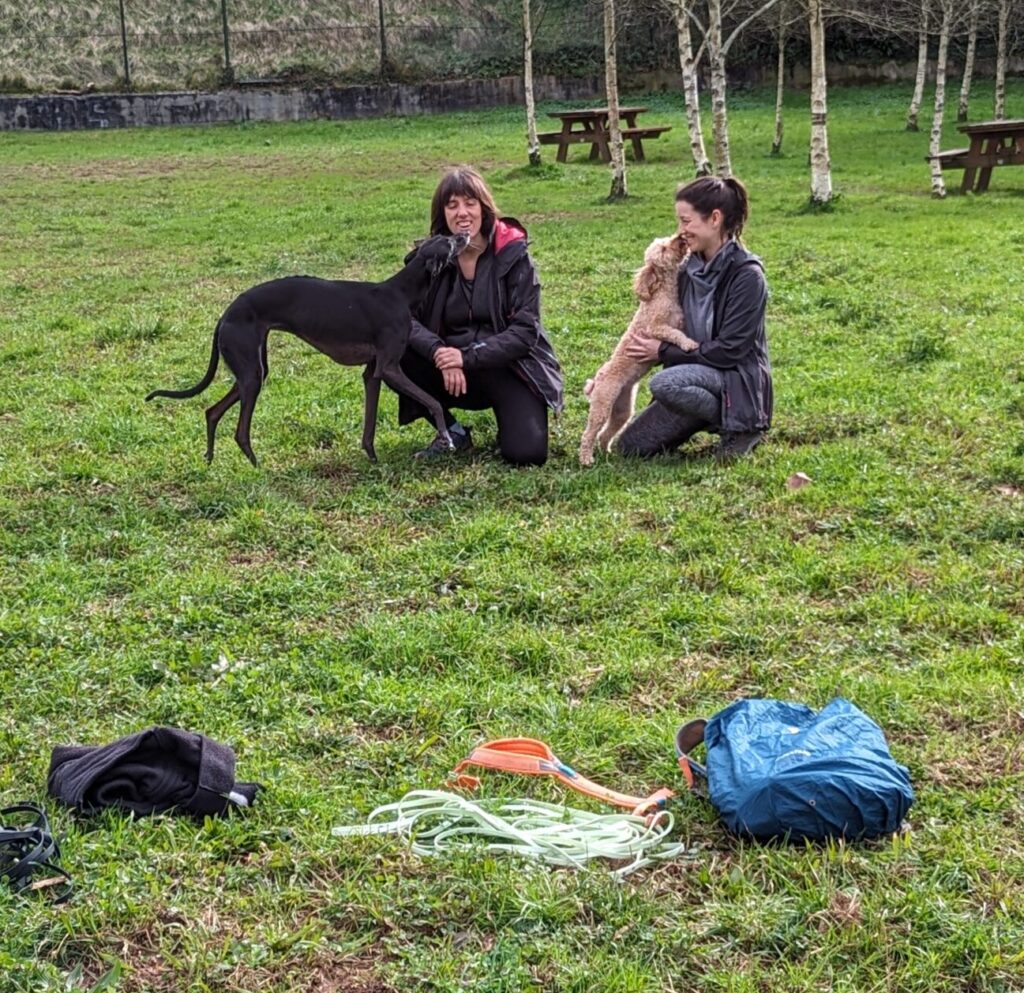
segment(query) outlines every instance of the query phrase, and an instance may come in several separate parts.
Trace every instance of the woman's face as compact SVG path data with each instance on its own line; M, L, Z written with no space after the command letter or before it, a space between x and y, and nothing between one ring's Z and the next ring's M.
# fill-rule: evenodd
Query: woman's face
M480 201L474 197L467 195L453 194L444 205L445 219L448 229L452 234L467 233L473 243L478 243L481 231L483 215Z
M705 218L693 205L684 200L676 201L676 213L679 225L679 233L686 239L690 250L708 258L716 253L724 241L723 229L723 217L721 211L715 209Z

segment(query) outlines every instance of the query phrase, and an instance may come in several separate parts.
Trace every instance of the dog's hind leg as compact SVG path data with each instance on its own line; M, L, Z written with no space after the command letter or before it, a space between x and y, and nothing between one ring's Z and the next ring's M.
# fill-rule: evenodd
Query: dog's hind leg
M626 384L615 399L607 420L598 437L598 443L603 451L609 452L614 439L631 419L635 408L635 400L639 385L638 381L630 384Z
M609 395L608 382L598 375L595 380L589 396L590 406L587 423L580 443L579 458L581 465L586 466L592 465L594 460L593 454L599 433L608 417L612 406L612 399Z
M235 440L241 450L247 457L254 467L259 466L251 445L250 438L251 422L257 400L262 387L262 380L254 377L247 377L244 381L238 380L235 385L239 392L241 407L235 433Z
M364 387L364 421L362 441L362 446L368 457L373 462L377 461L374 445L376 423L381 380L375 373L375 363L371 362L365 368L363 373Z
M267 325L245 317L230 318L226 315L221 322L219 334L219 344L222 357L235 376L235 384L231 393L222 401L225 405L222 411L218 405L212 411L214 425L235 400L240 401L240 411L235 433L235 440L241 450L254 466L258 464L250 442L251 421L256 403L264 382L268 376L267 355Z
M377 373L391 388L410 397L423 405L431 415L437 429L437 437L447 444L449 451L454 448L452 441L445 422L444 411L440 403L410 380L401 369L395 366L378 365Z
M222 399L206 410L205 414L207 426L207 449L205 455L205 459L208 464L212 462L214 451L214 444L217 425L227 410L239 400L239 392L237 382Z

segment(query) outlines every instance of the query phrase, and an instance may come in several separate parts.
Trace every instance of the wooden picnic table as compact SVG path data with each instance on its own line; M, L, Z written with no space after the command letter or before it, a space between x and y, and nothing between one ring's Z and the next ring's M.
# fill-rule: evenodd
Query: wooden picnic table
M958 130L970 137L970 147L940 152L938 156L942 169L962 168L964 172L961 187L962 194L971 191L978 193L987 191L993 167L1008 165L1024 165L1024 119L1000 120L958 125Z
M538 134L538 140L543 144L558 144L557 161L566 162L569 145L580 143L590 143L590 160L599 158L604 162L609 162L611 158L610 150L609 111L607 107L591 108L549 112L548 116L562 121L562 130ZM631 141L635 161L644 161L643 138L656 138L666 131L671 130L671 126L644 127L637 124L637 117L647 111L647 107L619 107L619 115L623 139Z

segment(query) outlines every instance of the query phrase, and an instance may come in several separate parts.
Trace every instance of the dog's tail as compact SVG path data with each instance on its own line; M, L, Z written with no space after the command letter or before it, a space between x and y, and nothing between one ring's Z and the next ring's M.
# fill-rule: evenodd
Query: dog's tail
M221 321L218 321L213 337L211 354L209 366L202 380L193 387L182 391L160 390L154 390L145 397L146 403L156 397L167 397L177 399L183 399L193 397L204 391L213 381L219 361L219 334Z

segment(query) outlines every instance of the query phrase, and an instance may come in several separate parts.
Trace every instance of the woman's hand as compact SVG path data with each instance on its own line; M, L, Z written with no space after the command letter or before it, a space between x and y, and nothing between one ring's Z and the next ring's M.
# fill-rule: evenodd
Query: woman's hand
M624 350L627 357L637 362L648 363L656 363L659 358L660 340L633 333L627 341Z
M460 349L446 346L442 346L434 352L433 359L436 368L443 372L446 370L461 370L463 367L463 357Z
M447 368L441 370L445 390L454 397L458 397L465 394L467 390L466 379L464 372L461 368Z

